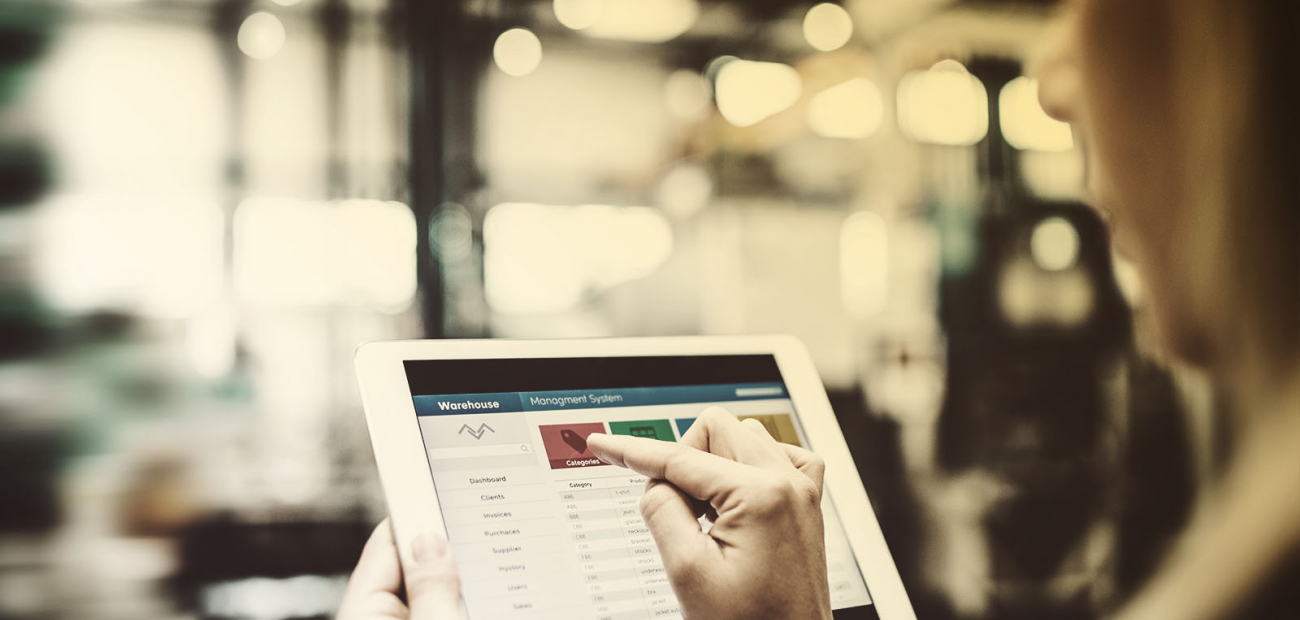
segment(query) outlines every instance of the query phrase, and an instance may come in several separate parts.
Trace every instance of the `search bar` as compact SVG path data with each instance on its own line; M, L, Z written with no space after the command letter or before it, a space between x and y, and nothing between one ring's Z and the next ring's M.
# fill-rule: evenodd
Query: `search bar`
M430 449L428 452L430 459L435 460L492 456L505 456L523 454L532 454L531 444L492 444L480 446L470 446Z
M734 394L738 397L751 397L770 396L779 397L783 395L783 389L780 387L756 387L752 388L737 388Z

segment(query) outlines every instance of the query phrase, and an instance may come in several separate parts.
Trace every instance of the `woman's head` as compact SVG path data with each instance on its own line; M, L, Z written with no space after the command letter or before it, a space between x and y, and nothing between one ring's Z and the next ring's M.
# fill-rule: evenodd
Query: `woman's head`
M1300 216L1291 151L1299 147L1291 82L1299 70L1290 38L1300 34L1294 3L1265 0L1069 0L1048 51L1035 63L1042 101L1049 113L1074 125L1087 150L1091 199L1109 221L1117 250L1135 262L1143 276L1162 342L1171 354L1236 380L1273 381L1295 371L1300 348Z

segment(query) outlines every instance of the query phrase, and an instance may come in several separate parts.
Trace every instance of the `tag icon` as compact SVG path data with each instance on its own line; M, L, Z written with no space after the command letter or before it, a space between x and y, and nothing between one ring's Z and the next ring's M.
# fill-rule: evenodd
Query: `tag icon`
M585 438L577 433L570 429L563 429L560 434L562 440L577 453L581 454L587 452L587 442Z

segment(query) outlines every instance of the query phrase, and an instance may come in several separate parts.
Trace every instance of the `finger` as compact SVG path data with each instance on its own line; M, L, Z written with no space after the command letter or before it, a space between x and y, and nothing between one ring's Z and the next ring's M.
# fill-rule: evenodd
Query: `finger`
M682 438L682 444L746 464L776 470L789 469L788 461L774 442L761 439L739 421L735 415L720 407L711 407L703 412Z
M711 502L724 499L727 494L743 486L754 477L756 470L731 460L677 443L628 436L593 433L588 438L588 448L597 458L614 465L628 468L653 479L666 480L692 497Z
M412 546L413 565L406 570L406 584L411 614L409 620L463 620L464 612L459 577L453 556L445 537L437 533L426 533L417 537Z
M724 437L733 422L738 422L736 416L726 409L718 406L711 406L702 412L681 439L682 443L700 450L720 455L735 460L735 455L730 453Z
M741 425L761 439L768 440L775 442L765 426L758 420L754 418L747 418L741 421Z
M693 509L691 498L672 484L661 481L651 481L641 499L640 510L644 521L663 557L665 565L671 567L683 564L682 559L693 557L712 546L716 548L716 544L702 530Z
M357 566L350 579L337 616L338 620L349 620L371 618L405 618L409 611L398 595L401 585L401 570L389 520L385 520L378 525L365 545Z
M349 595L355 592L359 594L378 591L396 593L401 585L401 569L389 519L384 519L373 531L366 544L356 567L351 577L347 588Z
M808 450L792 445L781 443L781 447L793 466L813 481L818 488L823 488L824 483L825 463L823 458Z

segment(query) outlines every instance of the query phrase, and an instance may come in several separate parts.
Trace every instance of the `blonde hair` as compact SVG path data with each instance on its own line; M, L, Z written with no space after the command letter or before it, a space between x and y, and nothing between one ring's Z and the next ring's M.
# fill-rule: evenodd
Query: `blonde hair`
M1204 276L1196 285L1198 310L1216 331L1215 357L1231 367L1218 369L1245 390L1272 389L1296 380L1300 367L1300 177L1292 153L1300 148L1300 104L1295 95L1295 77L1300 67L1294 39L1300 35L1296 3L1267 0L1169 0L1178 108L1176 112L1184 142L1182 152L1188 233L1184 257L1186 272Z

